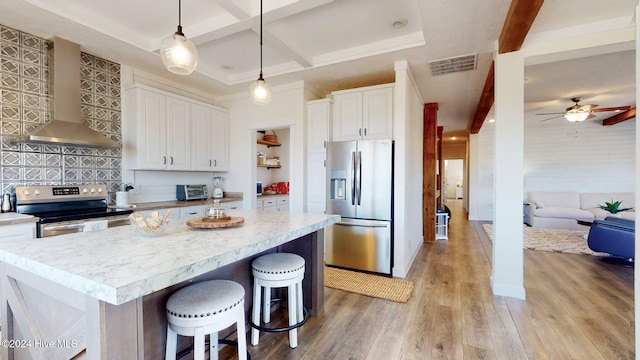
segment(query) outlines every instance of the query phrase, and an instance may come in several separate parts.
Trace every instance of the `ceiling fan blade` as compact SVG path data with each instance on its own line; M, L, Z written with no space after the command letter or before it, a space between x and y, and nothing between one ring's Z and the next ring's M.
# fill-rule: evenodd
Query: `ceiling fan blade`
M595 115L591 114L590 113L586 120L591 119L597 117Z
M622 112L627 111L632 107L628 106L621 106L620 107L616 107L596 108L591 111L593 112L608 112L615 111Z
M562 112L555 112L551 113L537 113L534 115L564 115L564 113Z
M538 122L543 122L554 119L559 118L565 115L563 114L562 114L552 117L541 120Z

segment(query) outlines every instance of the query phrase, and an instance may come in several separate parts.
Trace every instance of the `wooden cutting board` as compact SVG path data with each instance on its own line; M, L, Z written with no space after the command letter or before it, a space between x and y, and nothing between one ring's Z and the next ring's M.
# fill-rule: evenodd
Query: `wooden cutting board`
M217 221L212 221L207 218L200 218L188 220L186 223L188 226L196 228L202 228L209 229L222 228L236 226L244 223L244 218L240 217L230 217L229 219Z

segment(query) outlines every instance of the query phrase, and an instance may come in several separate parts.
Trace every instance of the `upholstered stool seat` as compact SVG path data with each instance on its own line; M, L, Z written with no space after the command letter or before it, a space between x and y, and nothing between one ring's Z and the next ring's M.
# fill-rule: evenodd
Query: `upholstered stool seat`
M227 280L212 280L198 283L184 287L171 295L166 304L167 317L168 321L167 332L166 359L176 359L177 335L194 336L194 359L204 359L205 351L205 335L209 334L210 340L209 359L218 359L218 332L236 323L238 354L240 360L247 360L244 304L245 292L243 287L238 283Z
M252 272L254 279L252 318L251 344L255 346L259 343L259 331L277 332L288 331L290 347L297 348L297 328L306 322L307 318L304 310L302 294L302 282L304 278L305 266L305 259L298 255L289 253L272 253L258 257L252 263ZM271 288L288 287L287 297L289 326L284 328L268 328L260 326L261 310L263 323L269 323L271 319Z

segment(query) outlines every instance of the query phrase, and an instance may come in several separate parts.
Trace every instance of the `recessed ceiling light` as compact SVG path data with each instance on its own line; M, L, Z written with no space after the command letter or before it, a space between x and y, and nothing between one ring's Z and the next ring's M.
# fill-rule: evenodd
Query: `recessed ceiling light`
M456 140L456 136L452 136L451 139L452 140Z
M408 24L408 20L405 18L394 21L391 26L395 29L399 29L403 28Z

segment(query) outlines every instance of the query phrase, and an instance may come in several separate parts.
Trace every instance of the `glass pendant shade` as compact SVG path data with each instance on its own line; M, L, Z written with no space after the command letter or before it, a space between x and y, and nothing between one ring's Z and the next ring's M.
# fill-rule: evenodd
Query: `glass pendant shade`
M266 82L261 75L255 82L251 84L250 89L250 95L253 103L261 105L267 105L271 100L272 95L270 86Z
M579 122L583 121L587 119L590 113L586 111L569 111L564 115L567 120L571 122Z
M167 70L173 73L181 75L189 75L196 69L198 61L198 51L194 44L183 35L179 28L178 32L171 35L164 40L160 48L160 53L162 61Z

